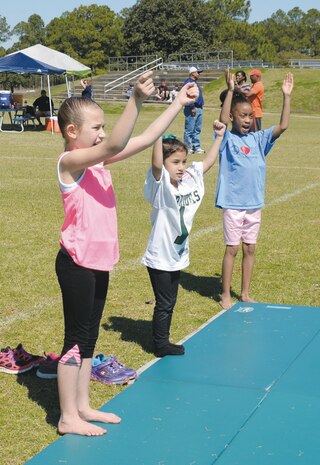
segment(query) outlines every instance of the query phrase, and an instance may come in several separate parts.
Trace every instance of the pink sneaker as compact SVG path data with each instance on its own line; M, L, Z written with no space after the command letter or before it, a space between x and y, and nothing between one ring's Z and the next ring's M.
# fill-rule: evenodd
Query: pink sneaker
M31 354L25 351L22 344L17 344L19 345L15 348L6 347L5 349L1 349L0 356L0 371L10 374L18 374L26 372L32 369L33 367L38 366L43 357Z

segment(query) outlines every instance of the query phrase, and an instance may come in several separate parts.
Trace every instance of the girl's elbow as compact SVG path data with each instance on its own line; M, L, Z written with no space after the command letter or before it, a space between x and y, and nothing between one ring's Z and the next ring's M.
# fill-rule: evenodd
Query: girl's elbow
M281 134L287 130L288 126L288 124L283 124L281 125L280 126L280 132Z
M126 146L126 144L122 143L123 144L117 143L113 143L115 144L109 144L108 147L107 152L108 150L108 155L113 156L114 156L119 153L123 151Z

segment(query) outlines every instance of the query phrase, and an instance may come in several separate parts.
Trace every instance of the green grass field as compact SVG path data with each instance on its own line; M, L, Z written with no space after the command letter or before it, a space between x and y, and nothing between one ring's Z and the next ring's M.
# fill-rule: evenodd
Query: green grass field
M56 176L56 160L63 147L61 135L45 132L29 131L21 134L0 133L1 194L0 199L1 231L0 305L1 347L9 345L15 347L20 341L28 351L37 354L60 351L63 335L63 328L60 292L55 275L54 266L63 214ZM294 113L288 129L268 156L266 201L256 256L256 263L252 286L252 295L257 301L312 306L320 306L319 259L320 241L319 224L320 159L319 155L320 135L319 128L320 118L318 114L304 115ZM111 277L108 299L97 346L97 353L114 354L124 363L137 369L153 358L151 351L151 320L153 305L146 302L154 299L146 270L140 263L149 235L149 206L143 199L144 178L150 162L151 151L148 150L130 159L110 167L117 197L121 259ZM221 262L224 250L220 211L214 208L214 194L217 176L217 165L206 176L206 195L197 215L191 236L191 266L183 272L172 328L172 340L177 341L193 331L220 310L219 305ZM20 465L58 437L55 431L59 413L56 381L42 380L36 377L35 371L17 376L0 373L0 421L1 465ZM98 383L91 383L92 405L99 407L124 388L116 386L105 386ZM203 147L208 149L212 139L212 122L219 114L218 104L216 109L204 111ZM163 107L150 106L142 112L135 132L139 132L162 111ZM240 291L240 257L237 258L233 282L233 294L235 302ZM182 138L184 120L181 113L169 130ZM267 113L262 121L265 128L279 121L279 113ZM107 113L107 127L111 128L119 111L120 106ZM297 88L295 101L303 101ZM189 160L200 160L202 156L196 155Z

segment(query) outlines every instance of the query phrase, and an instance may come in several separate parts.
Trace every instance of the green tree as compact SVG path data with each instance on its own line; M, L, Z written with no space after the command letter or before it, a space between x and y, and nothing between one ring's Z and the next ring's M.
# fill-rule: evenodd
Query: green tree
M277 51L274 45L270 39L264 28L263 24L259 23L249 25L249 33L247 36L247 42L250 46L250 49L246 59L251 60L249 59L262 60L265 62L275 62L277 55Z
M94 4L88 7L82 6L70 12L66 12L59 18L55 18L47 25L46 32L46 45L50 46L60 51L69 55L94 69L101 68L105 68L108 63L108 57L120 55L122 51L123 43L123 36L121 29L122 19L117 15L107 6L99 6Z
M9 24L8 26L6 18L0 15L0 42L5 42L10 38L11 34Z
M288 55L286 52L296 53L303 52L309 55L316 55L319 53L320 29L320 11L316 9L311 9L305 14L300 8L296 7L286 13L282 10L277 11L268 19L262 22L264 33L272 43L275 49L277 54Z
M228 47L230 41L237 45L235 33L238 24L246 24L250 10L250 0L211 0L207 1L201 0L140 0L131 8L127 8L121 12L124 19L123 30L126 46L126 54L133 55L157 53L166 58L169 54L188 52L204 52ZM239 49L246 48L245 43L240 45Z
M235 20L243 20L247 21L249 17L250 9L250 0L210 0L206 3L211 6L213 11L222 13L224 17L229 18Z
M206 19L202 0L139 0L132 8L128 8L122 11L122 15L124 19L122 30L125 38L125 54L130 55L138 55L158 53L166 57L171 53L180 52L189 52L200 50L207 49L207 44L205 39Z
M310 55L319 56L320 54L320 10L316 9L311 9L302 17L302 29L304 33L304 42L306 49L310 49Z
M10 38L11 34L10 27L8 26L6 18L0 15L0 43L3 42L5 42ZM4 47L0 46L0 57L5 55L6 53L6 49L5 51Z
M29 17L27 22L23 21L18 23L13 29L12 34L18 36L18 41L12 46L12 50L17 50L31 46L39 43L43 43L45 39L45 26L44 22L38 14L34 14Z

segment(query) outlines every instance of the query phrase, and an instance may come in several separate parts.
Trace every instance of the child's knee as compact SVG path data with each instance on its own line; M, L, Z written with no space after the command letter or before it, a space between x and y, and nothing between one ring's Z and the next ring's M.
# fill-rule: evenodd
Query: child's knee
M255 244L251 244L243 243L242 247L243 249L243 254L249 256L253 256L255 252L255 248L256 246Z
M236 257L237 253L238 253L239 245L226 245L226 253L227 255L231 255L232 257Z

